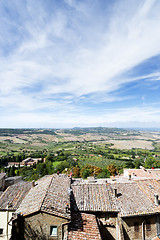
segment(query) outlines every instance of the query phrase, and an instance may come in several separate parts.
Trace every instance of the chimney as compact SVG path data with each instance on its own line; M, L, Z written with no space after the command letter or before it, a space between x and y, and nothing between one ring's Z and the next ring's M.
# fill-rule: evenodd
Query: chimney
M155 203L158 207L159 203L159 199L157 198L159 198L158 194L154 194L155 199Z
M117 189L115 187L114 191L114 195L117 199Z

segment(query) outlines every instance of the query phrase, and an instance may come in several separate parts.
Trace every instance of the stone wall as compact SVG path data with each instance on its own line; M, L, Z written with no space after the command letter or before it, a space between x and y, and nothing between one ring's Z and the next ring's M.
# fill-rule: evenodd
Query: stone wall
M73 212L72 211L72 216L71 214L72 219L71 223L69 225L69 229L68 240L101 240L101 237L98 225L97 220L94 214L89 213Z
M62 238L62 225L67 222L69 220L59 217L46 213L42 212L38 212L38 213L33 214L23 218L24 217L20 217L20 218L17 222L15 221L14 225L14 229L16 229L13 234L13 239L24 239L26 240L33 239L40 240L38 239L49 240L47 239L54 240L61 240ZM57 227L57 235L53 236L50 235L50 227L52 226ZM66 233L68 230L68 224L67 224L63 226L63 239L65 239ZM16 234L20 232L21 230L21 232L20 236ZM18 222L19 220L19 224ZM23 227L23 231L22 229Z
M141 239L150 240L155 237L156 237L157 233L156 216L157 215L148 215L148 216L141 217L143 216L135 217L133 217L123 218L122 222L124 235L125 240L130 240L132 239L137 240ZM145 237L145 238L143 237L144 235ZM138 227L137 225L138 223ZM144 228L144 232L143 230ZM151 224L148 224L149 223Z
M101 235L103 240L108 240L108 239L112 240L116 239L117 235L117 214L115 213L100 213L96 214L97 216L97 217L99 224Z
M122 229L123 233L121 239L130 240L139 240L141 239L150 240L157 236L157 225L156 221L157 221L156 215L150 215L146 216L127 217L120 219L120 220L122 224ZM118 226L118 223L117 214L111 213L98 213L100 214L96 214L99 222L99 224L101 235L103 240L109 240L107 239L114 240L119 240L120 238L120 226Z

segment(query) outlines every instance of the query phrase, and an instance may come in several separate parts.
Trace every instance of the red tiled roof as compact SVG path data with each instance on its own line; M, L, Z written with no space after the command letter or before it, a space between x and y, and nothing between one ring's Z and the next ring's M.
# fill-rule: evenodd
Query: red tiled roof
M74 240L72 239L79 240L100 240L102 239L100 234L99 229L96 218L94 214L83 213L77 212L73 212L71 218L72 220L69 226L68 239L69 240Z

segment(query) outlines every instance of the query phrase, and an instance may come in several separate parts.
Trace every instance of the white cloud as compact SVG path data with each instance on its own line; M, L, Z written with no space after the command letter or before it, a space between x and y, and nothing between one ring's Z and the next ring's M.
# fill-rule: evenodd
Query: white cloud
M81 113L80 115L78 111L73 110L67 111L67 109L63 109L57 113L57 112L46 113L40 114L42 113L31 113L29 112L16 114L13 112L8 115L4 115L0 117L2 123L2 127L38 127L36 128L45 127L51 128L68 127L78 126L81 127L107 126L109 127L111 126L126 127L138 127L136 126L145 127L160 127L160 111L155 108L149 107L144 107L142 108L136 107L125 109L126 108L119 109L115 109L113 113L110 109L106 109L98 114L94 115L93 113L89 115ZM12 120L12 124L9 118L10 117Z
M21 121L25 112L42 109L58 109L62 108L62 114L65 108L70 109L76 109L76 97L80 100L85 96L90 102L95 103L97 95L99 97L98 102L109 102L130 99L128 96L121 97L113 92L119 89L127 83L147 78L151 80L159 80L160 74L157 72L152 73L134 78L130 77L122 77L125 73L144 61L156 55L160 54L160 17L159 12L160 2L155 0L115 1L114 5L110 7L111 10L109 14L105 14L105 10L95 7L101 4L97 0L93 5L91 1L80 2L75 0L64 0L68 7L64 6L60 8L56 1L51 1L51 10L47 9L44 2L41 0L35 9L36 2L28 1L23 5L17 0L14 5L7 5L13 11L18 12L18 17L11 22L10 16L7 20L7 14L3 12L1 25L4 32L3 40L4 50L0 52L1 56L0 61L0 92L1 106L9 107L14 105L20 115ZM91 124L102 123L105 117L101 116L93 123L90 116L89 119L81 118L77 113L75 123L70 117L65 121L70 121L74 124L84 122L91 122ZM115 123L117 118L121 121L132 121L127 112L121 117L118 112L105 116ZM33 89L40 83L44 86L36 91L23 93L25 88ZM149 108L143 114L142 119L146 119L147 113L151 116ZM12 33L15 25L18 29L16 33ZM72 96L70 100L60 94ZM37 114L33 119L38 122ZM54 95L59 96L58 98L53 100ZM4 38L8 39L5 46ZM10 43L13 36L13 45ZM141 118L130 113L134 117ZM22 20L22 27L19 25ZM6 4L1 2L0 5ZM59 115L59 119L63 116ZM23 108L23 114L21 114Z

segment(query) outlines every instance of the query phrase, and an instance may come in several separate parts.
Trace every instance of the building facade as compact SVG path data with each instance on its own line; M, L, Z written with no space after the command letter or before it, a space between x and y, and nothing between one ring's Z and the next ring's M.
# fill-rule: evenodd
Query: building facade
M22 182L15 184L7 188L3 193L0 198L0 239L3 240L8 240L11 238L12 228L12 216L20 205L20 204L25 196L29 191L31 187L32 184L28 182L23 182L22 180Z

